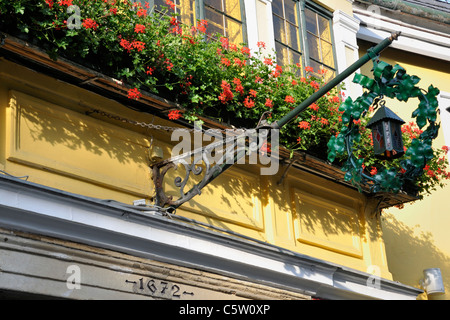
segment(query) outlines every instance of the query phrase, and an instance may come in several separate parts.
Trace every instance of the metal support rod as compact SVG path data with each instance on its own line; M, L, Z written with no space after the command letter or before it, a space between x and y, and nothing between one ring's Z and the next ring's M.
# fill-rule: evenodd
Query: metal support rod
M272 128L277 129L282 127L291 121L301 112L343 81L353 73L369 61L380 54L380 52L389 46L393 41L397 39L401 32L396 32L389 37L384 40L374 47L369 49L367 53L353 64L322 87L316 92L303 101L302 103L292 110L282 118L271 125Z

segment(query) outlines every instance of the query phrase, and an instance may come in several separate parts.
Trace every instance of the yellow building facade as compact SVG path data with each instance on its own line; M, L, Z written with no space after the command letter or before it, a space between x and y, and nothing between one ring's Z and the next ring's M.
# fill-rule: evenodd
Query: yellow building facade
M344 181L341 169L308 155L296 154L294 165L281 153L279 169L275 175L260 175L260 165L237 164L220 175L196 196L178 208L174 215L153 207L156 188L151 176L156 162L169 158L176 143L171 135L175 128L184 127L167 119L167 112L175 107L174 103L151 95L143 97L139 103L153 111L144 113L130 109L122 83L62 58L53 62L42 49L6 34L1 47L0 68L0 190L0 232L4 240L0 247L1 297L38 297L88 299L413 299L425 296L419 284L421 268L440 267L448 284L444 269L448 267L446 240L440 222L423 226L436 237L436 244L413 227L428 215L437 220L446 206L435 200L445 195L445 189L398 212L390 207L413 200L406 195L390 195L382 207L388 208L379 216L379 199L366 192L360 192ZM302 51L302 64L309 65L320 64L338 75L379 39L365 37L360 28L361 18L366 9L348 0L302 2L298 5L329 19L332 37L317 36L323 43L319 49L309 46L308 56ZM244 8L245 38L253 50L261 40L271 48L285 50L279 58L295 56L296 45L276 33L274 7L290 8L284 1L241 1ZM442 61L416 57L391 48L381 55L388 62L398 62L410 72L448 92L449 75ZM176 198L179 191L173 180L185 173L179 169L167 171L164 187L165 193ZM360 90L347 79L347 94L358 94ZM411 255L409 238L416 240L418 255ZM327 44L332 45L333 60L327 60ZM220 124L210 121L206 126L223 129ZM428 260L426 249L434 250ZM411 262L405 267L403 257ZM438 143L445 142L443 133Z

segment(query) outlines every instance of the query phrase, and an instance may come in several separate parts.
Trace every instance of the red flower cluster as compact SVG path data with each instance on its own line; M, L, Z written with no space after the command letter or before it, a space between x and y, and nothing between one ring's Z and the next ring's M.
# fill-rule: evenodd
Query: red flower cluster
M128 98L131 99L136 100L140 99L142 95L141 96L141 92L136 88L133 88L128 91Z
M260 150L260 152L262 155L267 154L271 152L271 145L266 142L264 142L261 147Z
M208 22L206 20L202 19L197 22L197 27L193 26L191 27L191 31L193 35L197 30L203 33L206 33L206 28L208 24Z
M174 10L176 6L175 5L172 1L168 0L165 0L165 3L173 10Z
M235 78L234 77L233 82L235 85L235 91L241 94L242 96L244 93L244 88L241 83L241 80L237 78Z
M272 71L271 75L276 78L281 75L282 71L282 67L278 65L276 65L275 70Z
M244 105L246 108L250 108L254 107L255 103L250 97L246 97L244 101Z
M311 81L310 85L317 91L320 87L319 83L318 83L315 81Z
M168 118L171 120L176 120L182 117L182 115L180 111L181 110L170 110L168 114Z
M121 39L120 42L120 46L129 52L133 49L133 47L129 41L125 39Z
M222 37L219 39L221 43L221 45L224 49L228 49L229 45L229 41L228 38L224 37Z
M233 99L234 96L230 88L231 88L230 84L229 84L224 80L222 80L221 89L222 87L223 92L219 95L218 99L223 103L225 104L229 101Z
M120 46L122 47L129 52L131 52L132 49L136 49L140 52L145 49L145 42L140 41L136 41L130 42L129 41L125 39L121 39L120 42Z
M378 172L377 168L375 167L371 167L370 174L373 176L377 174Z
M246 65L246 61L244 60L240 60L239 58L235 58L234 61L235 65L238 65L236 66L242 67Z
M330 98L329 97L329 101L332 103L340 103L341 101L341 100L339 96L334 96Z
M176 18L178 17L172 16L170 20L170 24L173 26L170 30L171 33L181 35L183 30L182 29L180 26L180 21Z
M73 5L73 0L60 0L59 3L60 6L67 5L65 6L69 6Z
M265 58L264 60L264 64L269 65L273 65L273 63L272 59L268 58Z
M309 123L306 121L300 121L298 126L299 128L304 130L306 129L310 129L311 127L310 123Z
M318 111L319 110L319 106L315 103L312 104L308 107L314 111Z
M242 47L241 49L241 53L244 54L248 54L250 56L251 53L249 48L247 47Z
M184 80L184 82L182 83L180 83L180 87L183 89L181 93L183 94L187 94L191 85L192 85L192 81L193 77L192 75L188 75Z
M406 134L411 140L416 138L420 136L419 135L423 133L423 130L419 129L417 125L413 122L409 122L408 124L403 125L401 129L402 131L402 133Z
M145 33L145 31L146 27L144 25L140 24L136 24L134 31L136 33Z
M132 47L136 49L140 52L145 49L145 43L141 41L133 41L131 45L132 45Z
M330 124L329 123L329 121L328 120L324 118L320 118L320 120L319 120L322 125L322 126Z
M285 102L288 103L294 103L295 101L293 97L289 95L288 94L285 98Z
M138 9L136 14L137 14L138 17L146 17L147 15L147 11L145 9L141 8L139 9Z
M257 44L258 48L262 48L265 49L266 48L266 44L262 41L258 41Z
M93 19L87 18L83 20L82 26L86 28L87 29L91 29L96 30L98 27L98 25Z
M230 60L227 58L221 58L221 63L226 66L230 66L231 64Z
M166 59L164 62L166 64L166 68L168 71L172 71L173 66L174 66L172 62L167 58Z

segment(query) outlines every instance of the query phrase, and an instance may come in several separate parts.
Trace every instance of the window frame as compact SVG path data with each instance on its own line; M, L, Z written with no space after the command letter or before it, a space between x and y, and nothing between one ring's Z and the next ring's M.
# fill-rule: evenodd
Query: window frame
M248 40L246 16L245 5L245 0L238 0L240 5L240 9L241 21L232 16L215 8L211 7L212 10L224 16L228 19L230 19L237 23L241 24L242 40L243 43L247 44ZM204 0L194 0L194 15L192 23L196 25L198 20L206 20L205 15L205 7L206 5ZM148 2L152 11L155 5L155 0L132 0L132 2L136 2L140 3L144 6L145 2ZM191 1L189 0L178 0L181 1ZM226 34L225 37L229 37Z
M297 18L299 22L299 38L301 52L299 52L288 45L277 40L275 36L275 28L274 31L274 44L278 43L288 49L300 54L303 71L304 72L305 68L311 65L310 61L312 60L319 64L324 66L329 69L333 70L334 74L338 74L338 69L333 27L333 13L318 4L311 1L303 0L283 0L286 1L295 1ZM310 49L308 45L308 32L306 26L306 15L305 10L307 9L321 16L327 20L330 31L330 41L332 48L334 67L328 65L311 57L310 54ZM275 15L279 17L278 15L272 12L272 24L273 22L273 16Z
M303 34L302 30L303 30L301 15L300 8L298 5L297 1L289 0L280 0L283 1L283 6L284 16L282 17L272 11L272 24L274 15L282 19L284 24L284 27L286 31L286 38L287 36L287 31L286 24L293 24L286 18L286 14L285 12L286 8L284 4L287 1L294 1L296 9L295 15L297 16L298 25L295 26L298 27L298 40L300 51L299 51L288 44L280 41L276 39L275 30L274 31L274 37L275 51L276 49L277 43L283 47L287 48L289 56L289 51L292 51L300 56L301 64L304 70L305 63L304 58L305 51L304 49L305 45L303 42Z
M233 17L215 8L211 7L214 11L220 14L223 14L225 17L230 19L241 24L242 40L243 43L248 43L247 29L246 16L245 5L245 1L243 0L237 0L240 4L240 9L241 21L240 21ZM195 5L196 15L198 20L206 20L205 15L205 7L206 5L204 0L193 0L195 1ZM224 35L224 36L228 38L228 35ZM184 0L179 0L182 1ZM225 1L227 0L222 0Z
M323 65L332 70L337 74L338 72L337 65L336 50L334 38L333 21L333 16L332 12L313 2L304 0L298 0L301 22L302 26L301 27L302 39L304 54L303 53L304 61L303 59L304 66L310 66L310 60L316 61L318 64ZM307 44L308 39L307 34L308 32L306 28L306 15L305 10L308 9L313 12L319 15L328 20L328 24L330 29L330 37L333 55L334 67L329 66L324 63L311 58L309 50L309 46Z

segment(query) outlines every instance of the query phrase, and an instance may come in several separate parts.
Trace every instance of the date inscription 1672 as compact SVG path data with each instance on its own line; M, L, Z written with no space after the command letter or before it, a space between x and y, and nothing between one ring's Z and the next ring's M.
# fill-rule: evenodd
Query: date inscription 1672
M194 296L194 292L188 292L178 285L173 283L160 280L156 279L150 279L140 278L135 281L129 280L124 280L128 284L132 284L132 288L133 292L138 293L149 295L156 297L164 298L169 299L181 299L186 296Z

